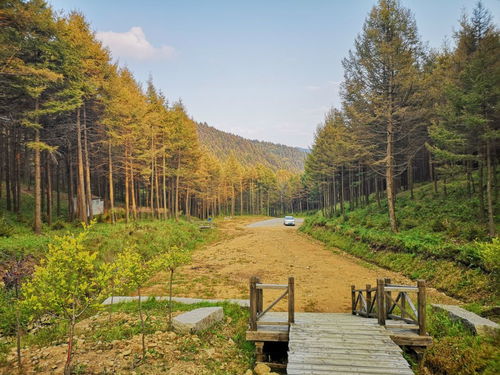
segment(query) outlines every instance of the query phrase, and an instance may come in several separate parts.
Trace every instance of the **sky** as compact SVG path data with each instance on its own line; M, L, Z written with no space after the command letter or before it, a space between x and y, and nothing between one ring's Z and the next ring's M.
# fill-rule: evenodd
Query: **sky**
M204 0L48 0L55 10L64 12L75 10L83 12L99 40L111 50L114 59L131 70L139 81L145 82L151 74L155 84L171 102L181 99L194 120L207 123L219 129L249 138L308 148L312 145L315 130L330 107L340 107L339 86L343 77L342 59L346 56L376 0ZM477 0L402 0L402 4L413 11L422 40L433 48L440 48L446 39L452 40L453 30L458 29L458 20L463 10L472 11ZM485 7L490 10L497 25L500 15L500 0L482 0Z

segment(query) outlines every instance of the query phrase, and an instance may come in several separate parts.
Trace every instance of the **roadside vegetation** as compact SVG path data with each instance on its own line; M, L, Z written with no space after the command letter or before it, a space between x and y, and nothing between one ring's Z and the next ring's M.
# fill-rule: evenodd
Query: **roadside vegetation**
M75 351L77 326L81 321L97 311L102 300L113 295L134 293L140 295L141 289L147 286L150 278L160 271L168 271L170 275L169 282L173 283L177 267L188 262L192 251L199 245L216 237L216 231L210 230L201 231L198 225L184 220L139 220L132 223L121 222L113 224L92 222L90 226L80 226L65 224L54 230L48 229L43 236L38 236L18 222L3 222L10 229L6 236L0 237L2 289L0 295L0 328L1 346L6 350L10 350L13 343L17 346L17 361L22 363L25 341L29 342L32 329L45 322L53 329L66 328L57 331L65 336L66 346L64 373L69 374L77 368L72 361ZM138 324L143 339L141 357L144 362L147 358L147 314L138 303ZM171 309L165 311L165 324L170 325ZM114 329L122 330L120 326Z
M434 342L433 346L425 351L420 371L418 373L423 375L430 374L474 375L476 374L491 375L500 373L500 359L499 355L500 339L500 334L497 332L495 336L478 336L474 335L458 321L452 321L445 313L429 311L428 327L429 333L433 336Z
M72 369L72 374L110 374L114 373L129 374L139 373L144 374L177 374L181 373L213 375L242 373L252 365L254 349L253 345L245 340L245 334L248 316L247 310L231 304L210 304L206 303L191 305L173 303L173 316L199 307L222 306L225 314L225 320L198 334L179 334L170 330L168 322L168 301L158 301L150 299L142 304L142 311L145 317L144 328L140 323L138 302L125 303L89 310L75 326L75 357ZM64 365L67 328L66 322L54 320L41 325L33 326L31 330L23 339L22 357L24 371L45 374L60 372ZM0 373L6 373L11 367L14 360L11 349L15 345L12 339L5 338L0 341ZM145 359L142 358L141 337L143 332L147 333Z
M339 214L329 217L322 211L308 217L301 230L333 247L336 247L380 266L402 273L412 279L426 279L430 285L465 302L475 302L494 305L498 303L500 297L498 293L500 245L496 239L490 241L485 226L481 225L477 215L477 200L468 196L466 189L467 181L458 178L449 184L447 197L434 193L432 184L422 184L416 187L412 198L410 192L399 193L396 208L399 218L400 232L391 232L384 199L379 204L375 201L361 208L346 211L344 215Z

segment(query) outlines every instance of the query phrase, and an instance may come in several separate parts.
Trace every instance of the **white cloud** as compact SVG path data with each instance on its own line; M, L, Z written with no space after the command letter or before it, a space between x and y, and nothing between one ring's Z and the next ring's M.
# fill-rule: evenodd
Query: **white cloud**
M121 33L111 31L99 32L96 33L96 38L102 42L104 46L108 47L116 58L131 58L139 60L169 59L177 55L175 50L172 46L164 45L157 47L153 46L146 38L145 34L141 27L135 26L128 31Z

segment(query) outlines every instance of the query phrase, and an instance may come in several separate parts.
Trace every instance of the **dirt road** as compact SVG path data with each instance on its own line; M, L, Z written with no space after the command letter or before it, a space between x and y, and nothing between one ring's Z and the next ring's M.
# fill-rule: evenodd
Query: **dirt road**
M321 243L297 231L297 227L283 227L281 219L265 222L254 219L235 219L221 224L220 228L224 238L220 241L198 250L194 253L192 263L180 270L174 285L174 292L176 296L207 298L248 298L248 284L250 276L257 275L264 283L286 283L288 276L294 276L296 288L296 311L341 312L351 311L350 286L353 284L359 286L370 284L374 285L378 277L389 277L396 283L415 283L400 275L369 264L335 249L328 249ZM145 290L144 295L166 295L166 274L159 274L153 279L150 287ZM452 299L432 289L429 293L431 300L442 302L452 302ZM271 302L279 292L265 291L265 301ZM285 304L277 305L277 310L285 309Z

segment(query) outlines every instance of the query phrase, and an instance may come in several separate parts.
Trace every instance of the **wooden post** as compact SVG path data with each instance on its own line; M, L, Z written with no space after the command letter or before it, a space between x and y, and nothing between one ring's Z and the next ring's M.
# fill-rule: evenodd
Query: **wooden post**
M403 318L404 320L406 313L405 315L406 303L406 293L404 292L400 292L401 294L400 303L401 301L401 318Z
M258 278L254 276L253 275L250 279L250 319L249 323L250 327L250 331L256 331L257 329L257 291L256 286Z
M385 309L386 307L384 299L384 280L382 279L377 279L377 313L378 321L379 325L385 326L386 314Z
M389 314L389 311L392 305L392 302L391 298L385 298L388 297L392 297L392 293L390 292L386 292L386 294L384 294L384 298L386 299L386 314ZM387 285L391 284L391 279L389 278L385 278L384 280L384 284Z
M419 331L419 335L423 336L426 335L426 285L425 280L417 280L418 294L418 319Z
M371 289L371 285L370 284L366 284L366 293L367 311L367 317L369 317L370 311L370 307L372 299Z
M288 280L288 321L289 325L293 323L294 323L294 277L289 277Z
M263 349L264 345L264 342L255 342L256 350L256 361L257 363L262 362L264 362L264 353Z
M256 294L257 294L256 298L257 312L258 314L262 312L263 310L263 289L256 289ZM260 283L260 278L256 278L256 282L259 283Z
M355 313L356 307L356 298L355 285L351 285L351 291L352 309L352 315L356 315L356 311Z

